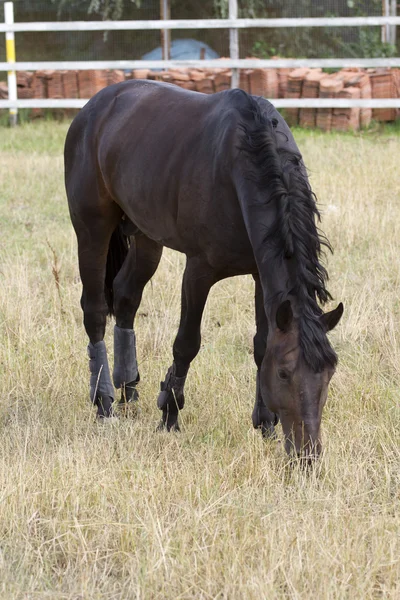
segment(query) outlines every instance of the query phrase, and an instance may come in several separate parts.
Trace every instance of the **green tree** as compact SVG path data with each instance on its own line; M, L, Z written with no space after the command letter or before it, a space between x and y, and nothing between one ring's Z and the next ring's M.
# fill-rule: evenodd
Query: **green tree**
M62 13L65 7L72 8L75 6L81 8L86 7L88 13L94 13L101 14L104 20L117 20L123 17L124 10L129 3L133 4L138 7L140 7L141 0L51 0L58 5L59 13Z
M123 18L130 4L140 7L143 0L50 0L58 6L59 15L66 9L81 8L87 9L88 14L95 13L102 16L104 20L110 19L115 20ZM199 7L198 0L170 0L170 5L172 9L176 9L181 12L190 13L194 16L199 16L200 13L210 17L226 17L228 13L228 0L204 0ZM250 0L250 7L249 17L254 10L254 5L260 7L266 3L261 0Z

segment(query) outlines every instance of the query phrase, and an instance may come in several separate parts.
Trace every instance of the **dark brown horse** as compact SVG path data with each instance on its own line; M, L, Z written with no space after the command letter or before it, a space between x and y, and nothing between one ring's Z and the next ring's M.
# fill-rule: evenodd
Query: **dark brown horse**
M188 368L200 349L200 325L204 307L211 285L224 278L251 273L255 281L256 334L254 340L254 354L257 367L257 390L252 424L266 435L274 435L274 427L280 418L288 449L309 456L319 453L321 415L337 360L326 334L340 321L343 305L324 315L319 305L331 298L325 286L327 274L319 259L322 246L330 244L319 234L315 221L319 216L300 153L285 121L269 102L236 90L207 95L185 91L172 85L146 81L130 81L103 89L81 111L70 126L65 145L65 178L71 218L77 236L80 272L83 286L82 303L84 323L90 342L91 400L96 404L99 417L111 416L114 394L104 341L107 312L116 316L114 335L115 359L113 376L115 388L122 388L121 402L137 401L136 385L139 380L133 325L144 287L158 268L163 246L185 253L187 260L182 286L181 322L173 347L173 362L162 385L157 404L162 411L162 427L178 429L178 414L184 405L184 386Z

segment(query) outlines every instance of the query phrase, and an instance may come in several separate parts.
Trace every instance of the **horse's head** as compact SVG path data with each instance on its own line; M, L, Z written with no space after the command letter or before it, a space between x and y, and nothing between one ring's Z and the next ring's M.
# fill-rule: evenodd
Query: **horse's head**
M335 370L336 356L330 347L334 360L324 362L314 369L305 357L313 353L306 353L300 340L300 321L293 313L291 302L287 300L280 304L276 312L275 323L270 325L267 348L262 364L260 381L263 400L269 410L279 416L285 437L285 448L288 453L295 451L297 456L308 459L317 457L321 453L320 428L322 413L327 397L329 382ZM335 310L321 315L315 324L320 336L315 340L316 346L322 340L325 344L329 344L326 335L339 321L343 313L343 305L339 304ZM320 352L320 348L316 348L316 353Z

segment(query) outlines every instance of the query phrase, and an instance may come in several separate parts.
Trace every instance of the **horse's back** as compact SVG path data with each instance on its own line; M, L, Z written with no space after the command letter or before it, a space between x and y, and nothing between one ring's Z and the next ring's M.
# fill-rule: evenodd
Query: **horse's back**
M89 101L74 120L67 138L65 150L67 189L93 186L93 177L100 194L108 195L143 233L162 244L189 254L206 252L213 255L213 261L224 262L222 254L252 257L232 177L236 158L240 152L241 123L251 112L251 98L242 90L230 90L212 95L201 94L158 82L134 80L105 88ZM276 119L282 135L278 143L292 145L291 133L281 116L267 100L258 99L261 110L271 119ZM224 235L224 251L221 244L221 224L225 224Z
M249 104L249 96L241 90L230 90L211 95L186 90L170 84L145 80L131 80L105 88L95 95L80 112L73 122L67 137L65 149L66 163L76 154L77 149L88 159L91 153L93 159L99 162L101 173L108 179L107 186L111 187L121 179L121 169L131 175L144 169L153 182L167 169L176 176L181 169L191 169L199 164L204 174L203 180L215 170L215 164L228 162L237 149L235 145L238 124L242 121ZM290 130L284 120L270 102L257 97L262 112L279 123L278 131L283 135L277 137L277 146L285 146L291 151L298 152ZM224 160L218 161L224 154Z
M167 84L149 81L133 80L104 88L90 100L73 121L67 136L65 147L65 158L67 175L72 167L79 168L82 162L95 161L98 165L110 188L118 184L122 173L145 172L155 178L168 168L179 162L188 164L187 150L200 152L200 145L212 143L218 118L215 109L222 100L203 94L195 93Z
M224 93L211 96L187 91L172 85L138 80L115 85L101 91L84 107L73 123L67 138L65 150L67 188L76 186L76 181L83 178L86 182L91 173L97 176L96 185L107 192L136 226L150 237L179 250L198 251L198 231L210 229L209 223L215 213L212 205L219 188L229 186L229 167L231 163L225 149L235 147L224 139L236 129L228 123L232 121L229 100ZM232 210L232 200L228 201L227 211Z

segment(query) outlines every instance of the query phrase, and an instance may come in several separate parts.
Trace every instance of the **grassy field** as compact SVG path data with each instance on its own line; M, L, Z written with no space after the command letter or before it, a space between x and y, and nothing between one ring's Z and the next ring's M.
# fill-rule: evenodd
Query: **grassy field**
M137 421L121 420L98 426L88 399L87 339L83 329L75 240L69 220L63 186L62 150L67 124L47 122L0 132L0 598L7 600L53 599L74 600L117 599L341 599L400 598L400 136L397 132L332 135L295 132L323 211L323 226L336 252L327 259L334 299L345 303L345 316L331 337L340 359L323 418L324 457L313 474L289 466L280 442L264 442L250 425L256 379L251 347L254 332L253 287L251 278L230 279L214 287L204 315L202 348L189 374L181 434L154 433L160 415L155 403L159 383L171 361L171 348L178 324L182 257L166 250L157 274L146 289L136 324L141 375L141 415ZM111 325L105 338L112 353Z

